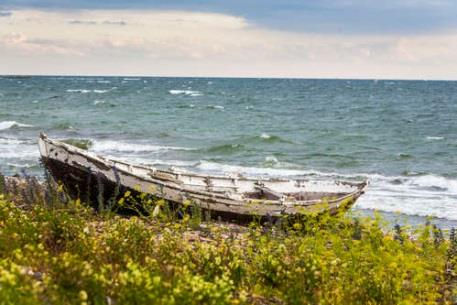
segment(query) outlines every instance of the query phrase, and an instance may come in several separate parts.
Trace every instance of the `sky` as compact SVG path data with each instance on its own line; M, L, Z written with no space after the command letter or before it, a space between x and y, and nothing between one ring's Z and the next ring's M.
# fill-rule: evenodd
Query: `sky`
M457 79L457 0L340 0L336 1L286 0L189 0L185 1L105 0L0 0L0 74L69 75L118 75L255 77L348 78L399 79Z

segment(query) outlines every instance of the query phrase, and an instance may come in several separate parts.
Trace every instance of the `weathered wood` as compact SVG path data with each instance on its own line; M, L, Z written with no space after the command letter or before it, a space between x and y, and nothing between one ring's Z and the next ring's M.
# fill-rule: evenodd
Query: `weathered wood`
M283 194L266 187L261 185L256 185L255 188L261 192L261 195L263 195L269 199L276 200L278 200L285 197L285 195Z
M56 180L62 182L73 195L93 201L115 197L127 190L150 194L178 204L190 200L202 209L216 213L224 213L251 217L255 215L263 217L276 217L286 214L292 215L323 210L337 211L341 203L346 200L352 203L363 193L367 182L354 183L336 181L332 182L279 179L275 178L262 180L237 176L210 176L173 169L165 170L108 159L59 141L50 139L45 135L41 133L39 141L40 152L44 163ZM301 200L301 198L313 198L308 200ZM315 198L318 193L320 198Z

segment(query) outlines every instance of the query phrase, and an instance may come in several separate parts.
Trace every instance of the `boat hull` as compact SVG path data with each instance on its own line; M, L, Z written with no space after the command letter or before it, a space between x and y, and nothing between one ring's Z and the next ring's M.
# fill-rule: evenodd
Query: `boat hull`
M279 218L285 215L293 216L328 211L332 214L350 207L362 193L366 184L337 183L331 187L340 190L332 193L322 193L336 196L314 199L299 200L303 196L321 194L314 191L308 191L307 195L300 191L298 199L291 199L285 195L281 198L272 199L265 196L278 196L282 195L270 187L274 187L283 190L286 195L288 190L301 190L305 188L309 190L317 187L310 183L303 185L303 181L274 179L255 180L250 178L237 178L221 176L206 176L190 173L179 173L172 171L163 171L104 158L61 142L49 139L43 134L39 140L39 145L43 163L57 182L62 183L73 198L79 198L99 208L113 207L126 191L136 194L146 194L169 201L173 207L190 202L195 206L213 217L220 216L229 220L244 220L256 217L263 218ZM250 197L253 191L259 189L264 196L260 198ZM142 210L139 205L137 209Z
M128 190L133 198L139 198L142 193L137 190L112 181L102 174L85 169L71 166L64 162L49 158L42 157L42 163L52 176L55 181L64 186L67 194L74 200L79 199L98 210L110 209L114 208L118 212L129 215L141 213L148 214L149 212L140 202L136 203L132 203L128 206L110 205L110 203L119 201ZM200 212L204 218L218 219L231 222L242 223L247 223L251 221L256 217L262 221L274 220L279 217L261 216L253 214L242 214L234 212L221 211L217 211L206 208L201 208ZM168 200L168 206L173 213L178 213L178 209L182 206L183 202L175 202ZM188 213L193 213L192 209L188 209ZM154 196L158 199L161 197Z

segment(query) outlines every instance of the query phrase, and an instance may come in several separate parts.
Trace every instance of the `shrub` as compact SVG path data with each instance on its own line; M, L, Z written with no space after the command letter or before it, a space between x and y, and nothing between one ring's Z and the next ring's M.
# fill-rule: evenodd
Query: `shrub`
M179 220L173 214L128 217L107 213L98 214L76 201L66 200L49 205L41 203L24 205L0 195L0 304L331 304L452 304L455 300L456 263L457 243L454 230L448 236L429 224L414 230L397 226L390 231L379 218L355 218L350 215L325 215L284 221L283 225L265 227L258 224L244 227L202 220L185 214ZM151 209L164 203L151 200Z

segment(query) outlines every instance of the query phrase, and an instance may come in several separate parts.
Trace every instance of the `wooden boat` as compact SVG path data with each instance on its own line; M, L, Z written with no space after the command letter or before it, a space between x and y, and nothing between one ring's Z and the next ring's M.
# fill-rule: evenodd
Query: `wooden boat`
M364 191L367 182L356 183L335 181L309 181L305 179L280 179L276 178L264 179L249 178L238 175L217 176L200 174L172 168L168 170L162 170L152 167L131 164L117 160L113 160L59 141L48 138L45 134L41 134L39 140L39 147L43 163L55 180L61 182L72 196L94 202L101 199L106 200L126 191L147 193L176 204L181 204L190 201L203 210L208 211L213 215L219 215L225 218L242 218L255 216L276 218L285 215L293 215L307 213L317 213L327 210L334 213L341 209L348 209Z

